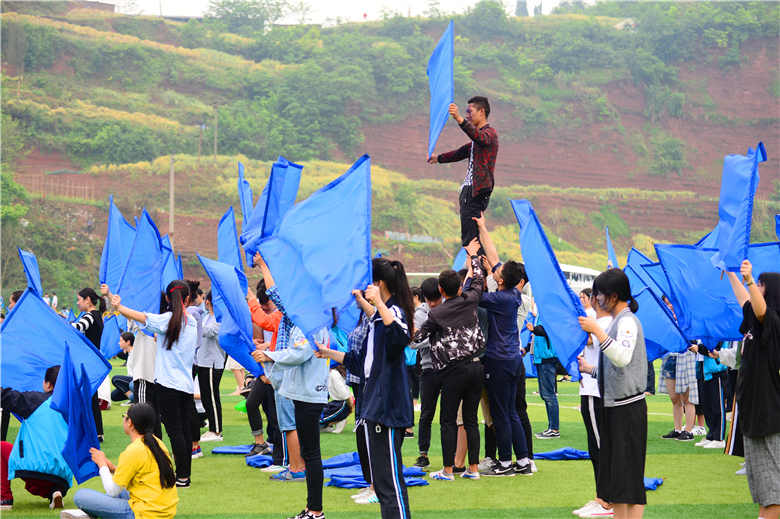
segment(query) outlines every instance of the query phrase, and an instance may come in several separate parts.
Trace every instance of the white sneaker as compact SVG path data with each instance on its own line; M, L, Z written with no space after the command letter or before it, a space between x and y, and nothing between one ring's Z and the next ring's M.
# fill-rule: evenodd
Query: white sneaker
M214 432L210 431L205 432L200 438L200 442L204 442L223 441L223 436Z
M614 517L614 511L603 508L599 503L595 503L595 505L587 509L580 514L580 517L587 518L610 517Z
M725 441L711 441L706 445L705 444L704 448L711 449L724 449L725 447Z
M353 494L350 498L355 499L363 497L371 493L371 487L366 487L356 494Z
M333 423L332 426L331 432L335 434L339 434L344 430L345 426L347 420L345 419L338 422Z
M535 460L530 460L531 467L532 473L534 473L538 472L538 469L534 461Z
M595 504L599 504L594 500L592 500L588 502L583 506L577 509L572 511L572 514L575 515L579 516L582 512L591 507Z
M370 491L369 493L364 496L355 499L354 502L357 504L374 504L379 503L378 497L374 491Z
M710 440L706 439L706 437L693 445L700 447L704 447L708 446L711 442Z
M263 472L272 473L277 473L282 471L285 470L285 466L273 465L259 469Z
M700 426L694 426L691 431L694 436L703 436L707 434L706 430L704 427Z
M63 502L63 496L61 491L57 490L52 493L52 497L49 506L49 508L53 510L56 509L64 509Z
M67 509L69 510L64 510L60 512L60 519L90 519L90 516L86 513L79 509Z
M478 466L478 470L481 472L485 471L491 468L495 462L493 459L489 458L484 458L479 462Z
M743 467L736 471L735 474L738 475L746 475L746 469L743 465Z

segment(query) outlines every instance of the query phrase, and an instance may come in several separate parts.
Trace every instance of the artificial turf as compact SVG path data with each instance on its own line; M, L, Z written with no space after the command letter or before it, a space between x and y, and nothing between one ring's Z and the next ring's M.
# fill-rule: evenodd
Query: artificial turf
M727 519L757 517L757 507L752 502L745 477L734 475L742 459L723 455L720 451L694 447L693 442L660 439L671 427L671 407L666 394L648 397L648 435L646 476L664 478L664 483L657 491L649 491L645 518ZM488 478L474 481L457 478L454 482L430 481L430 486L409 488L410 506L414 517L458 519L486 518L572 518L571 511L591 499L594 493L593 471L589 461L540 461L536 462L540 471L530 477ZM222 378L224 442L203 443L204 458L193 460L191 488L179 490L178 518L282 518L294 515L305 507L305 483L273 483L265 472L246 466L243 456L211 455L213 447L251 443L252 439L245 415L232 409L241 397L224 396L236 388L233 376L229 371ZM560 383L559 390L561 439L534 440L535 453L567 446L587 450L585 431L578 408L577 383ZM358 518L379 517L379 505L356 505L349 497L355 490L326 487L324 491L324 507L327 518ZM1 515L9 518L50 519L58 515L48 509L46 500L26 493L21 480L12 480L14 509ZM103 416L106 436L103 449L114 463L128 442L121 425L122 407L115 403ZM349 423L341 434L321 434L323 458L355 450L355 438ZM529 414L535 433L546 428L546 413L534 379L528 379ZM439 470L441 462L438 423L433 424L430 470ZM416 439L407 439L402 446L406 465L414 464L417 454ZM99 478L94 478L82 486L103 490ZM65 508L73 508L72 488L65 497ZM115 359L112 374L124 374L125 370ZM9 439L15 438L18 423L13 419Z

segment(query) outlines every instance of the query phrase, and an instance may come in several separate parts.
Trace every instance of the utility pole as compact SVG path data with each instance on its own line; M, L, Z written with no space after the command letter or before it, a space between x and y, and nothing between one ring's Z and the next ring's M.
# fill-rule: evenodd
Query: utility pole
M214 159L216 163L218 147L217 149L218 135L218 110L215 106L214 125L214 140L213 144L214 154Z
M171 154L169 176L169 218L168 233L172 244L173 244L174 228L174 214L175 208L174 185L174 158Z

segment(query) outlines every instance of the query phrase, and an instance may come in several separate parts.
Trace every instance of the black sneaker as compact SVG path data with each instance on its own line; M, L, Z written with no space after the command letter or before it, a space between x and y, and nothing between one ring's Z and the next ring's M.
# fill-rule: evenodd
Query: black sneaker
M661 438L666 439L678 439L681 433L680 432L673 429L668 433L662 436Z
M267 454L271 451L270 447L267 443L259 444L255 443L252 448L245 456L246 457L258 455L263 454Z
M465 466L463 467L454 467L453 469L453 473L463 473L466 471L466 467Z
M694 435L690 432L686 431L682 431L676 439L679 441L690 441L694 440Z
M529 476L533 475L531 462L521 466L516 461L512 466L514 473L517 474Z
M405 430L404 434L404 438L414 438L414 432L412 431Z
M309 511L304 509L297 515L293 517L287 519L325 519L325 514L321 513L316 515Z
M188 488L191 486L191 482L190 478L177 478L175 484L176 487L181 488Z
M481 472L481 475L488 476L513 476L515 475L513 466L511 464L505 467L498 462L496 462L487 470Z
M429 466L430 464L429 458L425 455L421 454L417 459L413 466L416 466L422 468Z

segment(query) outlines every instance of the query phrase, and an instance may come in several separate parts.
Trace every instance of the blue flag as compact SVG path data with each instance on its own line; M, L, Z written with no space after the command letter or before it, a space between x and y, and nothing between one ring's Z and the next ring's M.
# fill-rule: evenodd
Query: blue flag
M647 286L653 291L658 298L669 293L662 289L648 272L642 266L652 264L652 260L640 251L632 247L627 258L626 267L632 267L632 275L637 277L642 286ZM630 280L633 293L634 285L634 280ZM624 272L628 273L624 267Z
M452 266L452 270L458 271L464 268L467 268L466 264L467 260L467 253L465 249L461 247L458 252L453 262Z
M661 294L666 295L673 304L674 300L670 285L662 266L660 262L655 262L641 265L641 269L646 273L659 289Z
M702 237L702 238L694 245L701 248L714 248L717 246L718 238L718 227L716 226L714 230Z
M428 61L427 74L429 82L430 100L430 117L428 143L428 157L432 156L438 139L449 117L449 105L454 102L454 38L453 23L451 20Z
M333 323L332 308L336 309L341 329L350 330L357 324L358 310L351 290L364 289L371 281L371 183L370 158L365 154L344 174L296 205L286 213L274 235L260 244L259 248L273 275L287 314L309 339L313 346L313 333L322 328L330 328Z
M37 295L42 297L44 293L42 287L38 263L35 255L31 252L23 250L19 247L18 252L27 280L27 286L37 294Z
M104 322L100 345L100 351L106 359L110 359L120 353L121 349L119 345L119 341L122 332L117 315L110 315Z
M182 256L178 255L176 259L176 267L178 278L176 279L184 279L183 268Z
M135 236L135 230L132 225L127 222L115 204L112 194L109 198L109 213L106 238L102 252L99 274L99 281L108 285L111 292L116 293L118 289L120 279L125 268Z
M161 241L163 254L163 269L161 277L160 292L164 292L170 282L180 279L176 263L176 259L173 253L173 248L168 235L166 234L161 237Z
M0 328L2 343L0 351L0 373L2 373L2 385L20 391L39 391L47 369L62 362L64 351L64 342L70 345L72 361L78 367L84 365L89 377L92 392L96 391L98 387L110 370L110 365L100 354L89 340L48 307L40 297L28 289L23 294Z
M689 343L666 306L661 300L640 278L632 266L627 265L624 270L629 279L632 295L640 306L636 315L642 325L646 346L648 361L652 361L670 352L684 352Z
M267 186L263 191L260 200L258 200L257 206L253 206L253 194L252 189L244 174L244 167L242 163L238 161L238 191L239 199L242 215L242 234L249 229L253 229L262 224L262 215L256 214L255 207L264 207L265 203L263 201L267 196ZM252 254L245 250L246 260L248 266L253 267Z
M218 249L218 260L223 263L230 265L243 272L244 270L241 254L241 248L239 244L233 208L231 206L222 217L218 225L217 235Z
M754 196L759 182L759 163L768 160L763 142L759 142L755 151L749 147L747 155L730 154L725 157L722 178L719 206L719 221L716 228L717 232L716 254L711 258L712 264L723 270L738 272L741 262L748 257Z
M252 339L253 330L251 316L246 300L248 282L243 272L232 265L206 258L198 255L198 258L211 281L213 302L215 309L219 304L223 309L220 322L219 339L220 346L233 358L256 377L264 373L262 368L251 356L251 352L255 349Z
M606 245L608 256L608 263L607 268L620 268L614 248L611 239L608 227L608 225L605 229L606 241Z
M51 408L61 413L68 426L68 433L62 452L63 457L75 476L77 483L81 484L99 473L98 467L91 459L90 448L100 448L92 407L92 397L93 393L89 381L89 377L83 365L77 366L71 358L69 345L66 341L64 357L51 400Z
M526 318L520 330L520 345L526 352L523 357L523 361L526 374L526 377L531 378L537 378L537 371L533 356L528 345L531 338L531 331L527 329L526 325L529 323L533 324L535 320L533 314L529 313Z
M117 292L122 297L122 304L127 307L138 311L159 312L163 268L165 259L162 241L158 230L145 208L137 224L136 235Z
M662 245L657 244L655 248L671 288L680 328L687 338L713 342L728 340L740 340L742 336L738 329L742 319L742 311L734 295L728 279L721 276L721 271L712 265L710 259L716 251L712 249L703 249L688 245ZM766 271L776 271L780 261L780 243L751 244L748 249L748 258L753 265L753 273L755 277Z
M568 285L544 231L530 202L526 200L512 200L511 204L520 228L520 244L527 274L532 287L539 287L534 292L534 298L540 313L549 324L546 328L550 342L562 364L568 368L587 342L587 335L580 327L577 317L586 315L579 298Z
M775 225L776 235L779 241L780 239L780 214L776 214L775 219Z
M75 315L72 310L73 309L68 309L67 322L70 323L76 322L77 319Z

